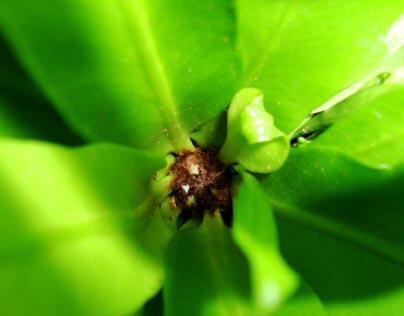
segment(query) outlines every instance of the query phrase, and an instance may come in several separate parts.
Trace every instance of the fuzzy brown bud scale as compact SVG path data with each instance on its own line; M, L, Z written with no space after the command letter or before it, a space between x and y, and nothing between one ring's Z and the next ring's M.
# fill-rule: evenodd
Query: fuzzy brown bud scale
M201 219L206 211L211 215L221 214L225 222L230 226L232 214L231 183L232 173L230 168L222 163L218 157L218 148L213 148L203 149L198 147L193 151L187 151L183 152L177 156L175 162L170 169L170 174L174 176L171 185L171 199L170 203L172 208L178 208L182 209L181 215L182 222L192 218Z

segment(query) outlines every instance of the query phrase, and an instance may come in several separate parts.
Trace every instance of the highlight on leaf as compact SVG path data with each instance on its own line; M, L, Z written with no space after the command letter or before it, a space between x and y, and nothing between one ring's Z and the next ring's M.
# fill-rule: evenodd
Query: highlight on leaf
M273 116L264 108L263 94L260 90L252 88L243 88L235 96L232 101L228 111L227 135L226 140L220 152L220 157L224 162L229 164L237 162L250 171L258 173L269 173L275 171L281 167L286 160L290 149L290 144L288 136L277 128L275 125Z

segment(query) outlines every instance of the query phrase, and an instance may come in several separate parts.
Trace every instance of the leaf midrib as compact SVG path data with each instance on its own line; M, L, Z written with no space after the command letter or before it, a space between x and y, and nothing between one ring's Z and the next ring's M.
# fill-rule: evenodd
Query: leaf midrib
M387 241L351 227L331 220L324 217L317 216L316 214L305 212L296 207L277 200L271 197L271 201L275 214L287 220L304 226L307 228L329 236L338 240L368 251L382 258L399 265L404 268L404 254L401 248L388 242Z
M213 287L212 287L215 292L215 296L219 298L219 304L221 311L221 315L227 315L232 312L229 309L230 304L227 300L221 293L223 291L227 288L226 284L227 284L226 280L227 274L225 269L220 272L219 270L221 266L220 258L220 254L215 253L223 248L223 241L221 236L212 242L208 235L204 237L209 238L205 243L205 252L207 253L207 257L213 276L212 280L214 281ZM214 246L215 242L217 244Z
M247 86L254 82L257 75L263 67L267 62L269 57L272 52L274 47L278 44L284 29L290 21L300 2L299 0L294 0L292 4L283 9L282 13L278 20L279 23L283 21L286 23L270 32L268 32L265 36L264 44L262 45L262 49L260 49L254 54L254 58L250 58L253 62L246 65L245 74L241 82L241 86ZM287 21L286 19L289 14L289 18Z
M159 113L160 119L163 124L162 134L165 135L175 151L179 151L185 149L192 149L193 146L178 116L179 108L174 96L173 90L162 59L159 53L150 23L150 19L148 15L146 7L143 0L129 1L131 0L125 0L120 2L120 7L132 44L139 53L144 64L144 70L148 78L149 83L156 96L157 102L155 107Z

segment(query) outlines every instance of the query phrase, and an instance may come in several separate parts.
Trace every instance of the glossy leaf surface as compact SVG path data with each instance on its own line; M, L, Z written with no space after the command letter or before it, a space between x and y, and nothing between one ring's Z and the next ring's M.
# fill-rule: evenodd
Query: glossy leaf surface
M266 105L274 115L280 128L286 132L293 130L314 109L320 106L339 91L373 73L380 71L386 57L395 50L402 40L397 31L400 27L393 27L394 22L403 23L400 19L404 10L404 5L401 0L379 1L341 1L294 1L236 0L238 23L238 46L243 62L243 75L239 87L253 86L262 90L267 101Z
M267 173L272 172L280 168L285 161L289 153L290 145L288 136L278 129L275 125L273 116L265 110L262 92L256 89L249 88L239 90L234 97L228 110L226 141L221 149L220 154L221 159L226 163L230 164L235 162L239 163L249 171L260 173Z
M204 145L223 145L223 113L236 89L249 92L241 98L239 112L229 109L229 134L235 135L226 145L230 163L237 162L255 172L279 171L260 177L262 187L247 173L236 201L233 233L217 218L206 217L199 229L178 232L169 246L166 259L167 277L164 287L164 308L167 316L264 315L292 292L297 279L278 254L278 245L287 263L300 273L314 291L304 285L271 316L402 316L404 308L404 180L403 87L394 86L362 91L345 102L356 105L346 116L333 111L332 126L311 143L293 150L283 166L289 152L289 139L272 124L290 133L312 112L342 91L388 70L395 71L390 83L403 82L403 51L404 1L235 0L236 17L232 11L233 2L222 0L192 1L68 0L0 1L0 25L21 62L67 122L89 141L110 141L164 155L168 152L192 147L189 137ZM47 144L0 139L0 314L15 316L35 315L60 316L161 315L161 296L138 311L160 289L164 278L162 255L172 234L156 210L157 202L149 185L151 175L165 165L163 159L115 145L97 145L71 150ZM45 102L32 102L40 91L5 62L0 49L0 110L0 134L69 143L57 135L58 115L48 113ZM234 49L235 39L243 70L239 73Z
M24 64L69 122L90 141L112 141L164 154L171 150L177 151L193 147L187 135L199 125L216 115L225 108L232 95L237 68L232 46L234 25L227 1L207 1L190 3L186 1L140 1L88 0L60 1L57 5L52 1L45 0L38 3L17 0L12 2L2 1L0 5L0 22L8 38L15 48Z
M363 163L372 167L379 168L392 168L397 165L404 163L404 113L403 109L404 91L404 86L398 85L388 85L369 90L361 93L352 98L346 107L353 103L357 110L343 118L336 121L332 127L317 138L311 145L325 147L346 154Z
M149 155L115 145L95 145L73 150L37 142L22 142L2 138L0 142L0 255L1 259L0 274L0 309L3 314L18 316L29 315L122 315L131 313L140 307L159 290L164 276L161 259L162 251L171 235L158 215L153 212L153 199L146 194L150 178L154 171L164 165L164 161Z
M246 256L249 263L251 276L253 299L256 306L261 309L272 311L279 307L294 291L298 284L298 279L296 275L288 266L283 259L278 250L278 239L276 226L268 197L254 177L246 172L242 171L242 183L237 194L234 204L234 221L232 231L235 241Z

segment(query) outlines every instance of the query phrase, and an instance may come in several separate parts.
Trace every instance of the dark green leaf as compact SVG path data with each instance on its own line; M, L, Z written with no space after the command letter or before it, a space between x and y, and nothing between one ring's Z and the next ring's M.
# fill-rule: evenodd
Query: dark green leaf
M10 49L4 39L0 32L0 65L1 69L0 82L0 90L3 92L15 93L17 92L25 96L33 96L37 97L38 92L32 82L28 77L22 66L18 62L12 51Z
M301 281L299 289L291 299L281 306L281 308L276 311L270 316L326 316L327 314L321 302L316 294L312 290L308 285Z
M404 167L393 171L371 169L360 164L349 157L325 148L313 148L309 145L303 148L293 150L288 161L281 170L273 174L264 181L264 185L268 190L272 204L277 209L281 209L289 215L298 217L302 216L302 220L312 221L316 225L327 225L328 229L335 229L335 233L354 238L357 242L365 244L369 247L378 248L374 251L390 252L399 259L404 259L404 255L399 251L394 251L395 247L404 245L404 237L401 233L401 223L404 219L402 215L404 202L402 198L402 193L404 189ZM377 243L382 241L387 242L386 247L380 247Z
M282 250L294 268L298 270L326 304L332 315L358 315L362 313L369 315L399 315L398 310L402 311L404 296L404 236L401 231L404 224L404 202L402 196L404 189L404 168L397 168L393 171L372 169L364 166L346 155L336 153L329 149L307 146L293 150L286 164L280 170L264 180L264 185L267 189L277 218Z
M158 294L145 304L142 316L164 316L163 303L163 295L161 290Z
M0 36L0 66L1 70L0 81L0 136L37 139L53 141L69 145L76 145L84 142L69 129L60 117L43 96L32 81L28 77L21 67L16 61L12 53Z
M150 178L154 171L164 166L164 160L136 151L113 145L96 145L73 150L37 142L23 142L1 139L0 144L0 298L0 310L2 314L12 316L39 315L93 316L110 315L126 315L141 307L145 301L157 293L163 280L162 257L163 249L171 235L157 212L153 212L154 202L149 190Z
M295 221L279 216L278 221L282 250L289 262L303 275L320 297L328 316L364 315L369 316L401 316L404 308L404 268L403 263L394 262L388 257L381 255L357 245L349 240L345 241L331 232L301 224ZM301 314L292 315L290 316L300 316Z
M234 91L234 82L237 70L233 46L233 18L227 0L214 0L193 2L160 0L156 1L66 0L55 3L49 0L44 0L28 3L22 0L0 2L0 23L24 64L68 121L89 140L109 140L161 153L193 147L187 135L199 125L212 118L226 107Z

